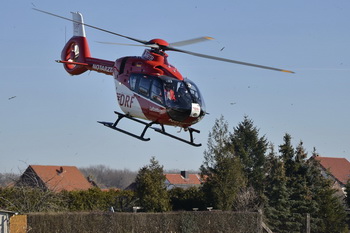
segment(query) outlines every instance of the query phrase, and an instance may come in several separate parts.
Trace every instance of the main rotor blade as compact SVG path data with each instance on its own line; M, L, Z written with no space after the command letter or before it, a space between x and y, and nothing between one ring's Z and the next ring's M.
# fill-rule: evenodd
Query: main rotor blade
M135 44L119 43L111 42L107 42L95 41L98 43L105 44L116 45L131 46L142 47L146 47L158 49L160 48L159 45L155 44L145 44L141 45L139 44Z
M168 47L167 50L179 52L187 54L204 58L222 61L232 63L249 66L265 69L273 70L278 71L290 73L295 73L295 72L287 70L277 68L266 66L250 63L239 61L214 56L202 54L184 50L176 49L178 48Z
M201 37L187 40L171 43L170 42L170 46L174 47L178 47L192 44L201 42L209 40L214 40L214 38L206 36L205 37Z
M124 35L120 34L110 31L104 29L91 25L85 23L81 24L91 28L98 30L114 35L121 37L138 42L143 44L147 44L148 41L136 39L136 38L129 37ZM32 8L32 9L37 11L43 13L60 18L66 20L76 23L79 23L80 25L80 22L74 20L58 15L45 11L36 8Z
M172 47L173 46L181 46L195 43L210 39L214 39L210 37L202 37L183 41L172 43L171 46L168 46L160 48L160 46L156 44L151 44L147 41L134 38L130 37L110 31L91 25L77 21L58 15L45 11L37 9L38 8L32 8L33 10L63 19L69 21L87 26L88 27L108 33L114 35L128 39L142 44L152 48L159 49L174 51L183 53L204 58L222 61L232 63L255 67L272 70L286 72L291 73L295 73L292 71L277 68L259 65L250 63L233 60L219 57L192 52L184 50L182 50Z
M214 40L214 38L205 36L207 37L201 37L187 40L175 42L170 44L169 46L172 47L178 47L193 44L203 42L209 40ZM98 43L104 44L119 45L134 46L145 47L149 47L159 49L160 47L159 45L155 44L147 44L141 45L122 43L109 42L105 42L95 41ZM166 50L168 48L166 47L162 47Z

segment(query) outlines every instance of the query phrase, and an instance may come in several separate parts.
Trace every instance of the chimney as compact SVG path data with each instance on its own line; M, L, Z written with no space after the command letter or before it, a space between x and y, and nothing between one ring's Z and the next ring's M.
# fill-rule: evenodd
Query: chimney
M189 172L187 171L181 171L181 173L180 173L183 178L188 179L189 177Z
M56 169L57 175L59 175L63 173L63 171L64 171L62 166L61 165L60 169Z

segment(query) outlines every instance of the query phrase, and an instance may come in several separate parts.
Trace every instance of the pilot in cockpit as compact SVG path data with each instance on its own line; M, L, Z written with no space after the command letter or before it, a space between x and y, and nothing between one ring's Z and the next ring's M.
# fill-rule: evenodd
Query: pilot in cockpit
M166 99L171 101L175 101L176 99L175 93L174 91L171 83L166 83L165 86Z

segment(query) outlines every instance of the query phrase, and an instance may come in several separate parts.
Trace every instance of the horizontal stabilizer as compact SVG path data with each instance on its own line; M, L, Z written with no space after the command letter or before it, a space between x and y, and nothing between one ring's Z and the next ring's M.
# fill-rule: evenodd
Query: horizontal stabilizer
M68 61L56 60L57 63L70 64L74 65L78 65L89 66L89 64L85 63L76 62Z

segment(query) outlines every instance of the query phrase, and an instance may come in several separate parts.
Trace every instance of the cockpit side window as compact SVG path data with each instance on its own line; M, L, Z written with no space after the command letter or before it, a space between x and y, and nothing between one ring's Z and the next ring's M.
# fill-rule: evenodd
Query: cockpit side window
M139 87L139 93L144 96L148 98L150 93L149 93L151 82L152 81L149 77L145 76L144 76L140 78Z
M201 97L198 95L198 92L196 88L195 89L193 85L189 85L190 91L192 96L197 100Z
M188 80L186 81L186 85L191 94L192 97L194 101L200 104L204 104L202 102L201 95L198 89L195 84Z
M181 100L182 104L189 105L192 103L192 99L190 94L189 93L189 92L185 86L184 84L186 83L182 82L178 82L177 95L180 99L180 102Z
M163 95L162 83L159 80L155 79L154 79L152 84L151 91L151 99L158 103L163 104L164 100Z

